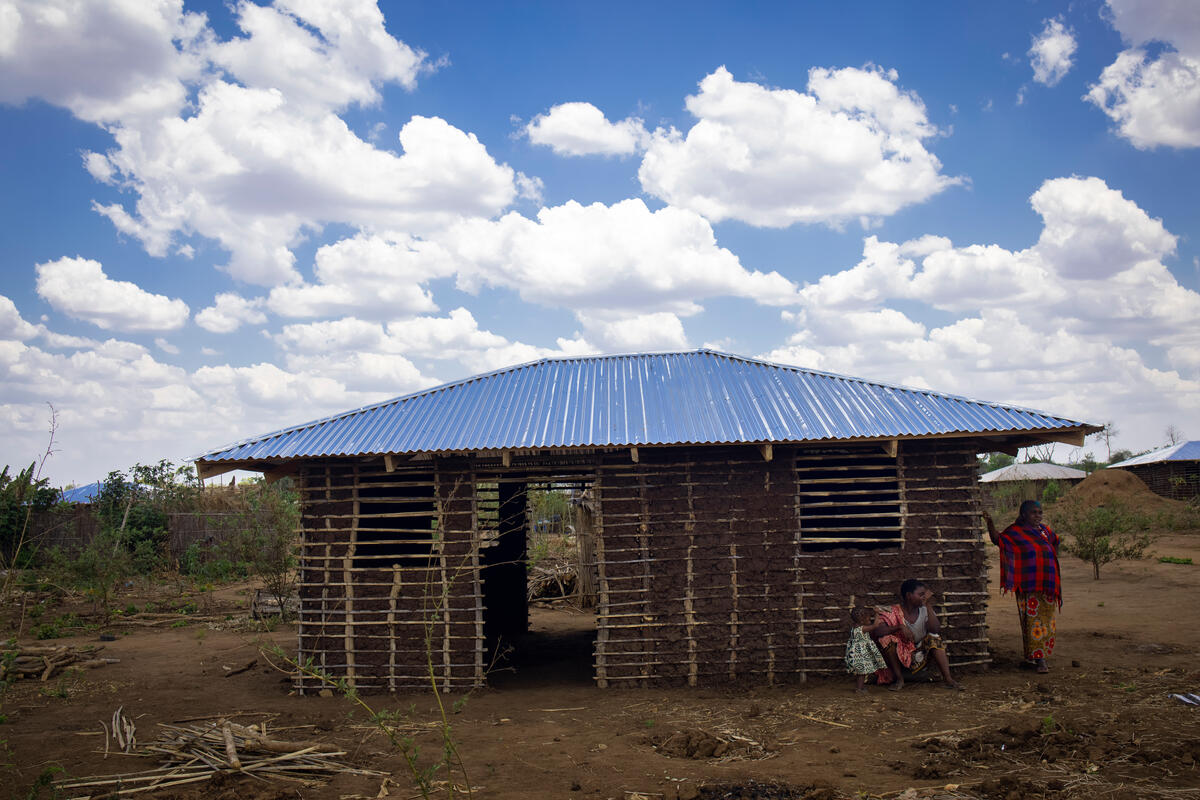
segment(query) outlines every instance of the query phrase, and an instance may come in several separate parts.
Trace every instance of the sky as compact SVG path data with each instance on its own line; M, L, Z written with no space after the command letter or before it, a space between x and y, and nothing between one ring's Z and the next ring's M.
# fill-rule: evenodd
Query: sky
M55 449L42 472L55 485L89 482L139 462L179 461L246 437L540 357L714 348L724 352L1025 407L1117 429L1110 446L1140 451L1166 444L1167 427L1200 439L1200 4L1190 0L1078 0L1067 2L489 2L326 0L191 2L176 0L0 0L0 463L26 465L46 451L53 408ZM1104 459L1107 445L1091 441L1084 449Z

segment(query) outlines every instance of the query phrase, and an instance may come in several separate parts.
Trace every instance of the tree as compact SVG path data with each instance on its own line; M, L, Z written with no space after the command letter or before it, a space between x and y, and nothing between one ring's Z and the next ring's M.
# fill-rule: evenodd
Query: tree
M1112 452L1108 463L1112 464L1127 460L1133 457L1134 453L1130 450L1126 449L1119 449Z
M1011 465L1016 462L1014 457L1005 453L997 452L993 452L984 457L980 456L978 459L978 467L980 472L985 473Z
M1168 446L1172 446L1177 444L1184 440L1184 435L1182 430L1172 423L1167 426L1164 432Z
M27 534L30 516L35 511L45 510L58 501L59 493L57 489L49 488L49 479L37 477L35 462L11 477L7 464L0 472L0 568L10 568L15 566Z
M231 540L236 559L245 562L279 604L281 619L287 620L287 602L295 589L300 515L298 494L291 488L287 478L276 483L244 483L247 508L237 516L235 523L238 528Z
M1110 420L1104 424L1100 430L1088 436L1094 440L1104 442L1108 459L1107 463L1112 463L1112 440L1118 435L1119 431L1116 427L1114 422Z
M1079 504L1060 505L1054 509L1055 526L1071 537L1062 544L1065 551L1093 565L1095 580L1100 579L1100 567L1114 561L1144 558L1154 538L1146 532L1147 521L1144 516L1131 511L1123 504L1112 502L1105 506L1086 507Z

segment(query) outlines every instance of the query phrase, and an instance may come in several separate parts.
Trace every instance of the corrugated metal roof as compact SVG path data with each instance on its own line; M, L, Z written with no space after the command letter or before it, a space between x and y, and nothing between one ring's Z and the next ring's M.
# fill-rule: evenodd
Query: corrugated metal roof
M492 372L238 442L199 456L200 462L249 461L364 454L473 451L499 449L828 441L980 433L1056 431L1095 427L1035 411L783 365L705 350L686 352L545 359Z
M1172 461L1200 460L1200 439L1174 445L1154 451L1111 465L1110 468L1117 468Z
M998 482L1032 480L1081 480L1087 477L1086 471L1048 463L1023 463L1014 464L985 473L979 477L979 482Z
M101 490L103 482L96 482L70 489L64 489L61 493L61 501L69 503L90 503Z

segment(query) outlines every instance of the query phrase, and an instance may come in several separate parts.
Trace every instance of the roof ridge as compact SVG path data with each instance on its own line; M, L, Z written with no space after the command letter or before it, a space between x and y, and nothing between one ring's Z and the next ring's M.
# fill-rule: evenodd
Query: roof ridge
M768 368L903 392L926 397L933 397L980 406L1026 412L1057 419L1065 419L1035 409L990 401L979 400L935 390L894 384L807 367L779 363L704 347L691 350L678 350L630 353L611 353L545 356L526 362L510 365L361 406L356 408L282 428L266 433L243 438L193 457L191 461L251 444L315 428L337 421L455 389L470 384L550 363L591 362L627 359L642 359L681 356L706 355L755 366Z

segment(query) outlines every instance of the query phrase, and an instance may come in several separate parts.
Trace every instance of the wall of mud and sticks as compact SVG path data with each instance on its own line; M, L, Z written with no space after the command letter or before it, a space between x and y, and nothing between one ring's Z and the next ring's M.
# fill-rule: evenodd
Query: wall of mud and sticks
M435 458L397 465L369 459L310 462L299 471L303 518L299 655L327 677L348 679L362 691L395 691L432 686L445 691L482 685L497 641L527 630L524 491L531 482L570 480L590 487L595 505L595 565L598 578L594 669L598 686L771 684L841 673L850 607L893 605L900 582L914 576L931 585L953 665L988 661L985 619L987 590L973 447L944 442L905 442L889 453L883 446L825 447L744 446L639 448L635 461L629 448L571 457L569 467L541 461L551 478L519 465L465 458ZM321 680L309 674L297 680L301 692L322 688Z
M1187 502L1200 497L1200 461L1161 462L1120 468L1130 472L1142 480L1152 491L1161 496Z
M979 524L974 452L942 444L903 443L894 457L879 448L773 448L770 461L758 448L661 449L644 452L636 465L616 453L605 457L598 472L600 585L595 668L598 685L709 685L738 682L771 684L842 672L851 606L892 606L899 583L910 576L926 581L938 595L936 605L955 665L987 662L985 557Z

